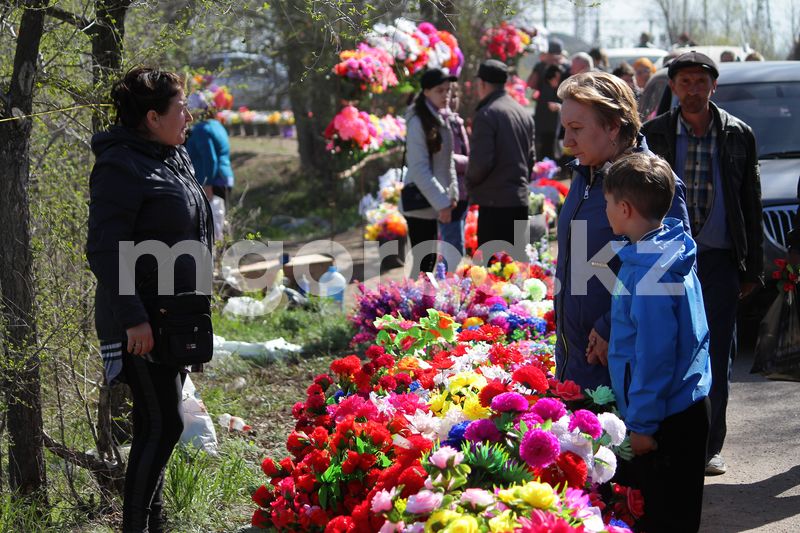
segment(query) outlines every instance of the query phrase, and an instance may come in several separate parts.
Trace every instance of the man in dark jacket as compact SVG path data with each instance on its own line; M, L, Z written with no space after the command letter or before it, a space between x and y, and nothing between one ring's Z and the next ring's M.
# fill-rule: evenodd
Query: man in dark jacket
M708 56L692 51L679 56L669 65L669 86L680 102L679 107L655 118L644 125L642 130L652 151L666 159L687 187L686 200L693 235L698 245L697 269L702 288L710 335L710 350L713 380L710 395L712 406L706 475L717 475L726 472L726 465L720 454L726 433L726 411L730 382L730 365L736 350L735 325L738 300L749 295L762 283L763 257L762 206L757 152L753 132L749 126L710 102L718 75L716 64Z
M481 99L473 122L472 135L470 140L471 150L465 181L471 202L479 206L479 217L477 235L479 246L494 240L514 243L514 221L524 220L527 228L529 198L528 183L535 160L534 135L534 124L532 114L507 94L504 88L508 75L506 64L496 60L487 60L479 67L477 85L478 94ZM515 250L510 244L503 249L515 255L525 250ZM524 249L527 240L519 245Z

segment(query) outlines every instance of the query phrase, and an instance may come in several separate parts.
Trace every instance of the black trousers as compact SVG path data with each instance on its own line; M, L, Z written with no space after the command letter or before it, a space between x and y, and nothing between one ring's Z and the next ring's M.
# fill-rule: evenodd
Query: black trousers
M157 533L164 531L163 502L163 488L166 465L183 429L181 401L183 384L187 375L177 369L151 363L137 356L123 353L123 372L132 392L133 400L133 439L126 472L123 508L123 533L138 533L142 532Z
M546 157L555 160L556 131L550 132L542 132L536 131L535 147L537 160L542 160Z
M518 220L524 220L527 225L528 218L528 206L500 207L490 207L480 206L479 210L477 234L478 244L479 247L488 242L494 240L503 241L509 243L505 251L511 253L514 243L514 223ZM520 244L523 250L526 243L528 242L524 242Z
M425 219L413 217L406 217L410 243L412 247L412 258L413 262L411 270L411 278L416 279L420 272L433 272L436 265L437 255L438 223L437 219Z
M736 332L736 317L740 287L738 270L731 252L726 250L712 250L699 253L697 259L698 278L701 284L710 337L709 353L711 361L712 383L709 395L711 403L711 422L707 454L708 459L722 450L727 430L726 415L730 387L732 364L737 351Z
M691 533L699 530L702 508L706 452L710 415L710 403L707 397L683 411L665 418L654 435L658 447L655 451L636 457L630 462L620 461L615 481L641 489L645 507L643 517L636 530L651 533ZM681 503L676 511L676 501Z

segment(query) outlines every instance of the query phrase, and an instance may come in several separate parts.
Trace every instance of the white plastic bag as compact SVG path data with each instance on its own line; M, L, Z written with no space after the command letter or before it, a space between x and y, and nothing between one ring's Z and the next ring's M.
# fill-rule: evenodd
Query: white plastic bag
M226 211L225 206L225 200L218 196L214 195L210 201L210 205L212 212L214 231L214 235L215 241L219 242L223 240L224 234L224 228Z
M196 390L191 378L187 375L183 388L182 405L184 429L179 441L184 444L190 444L204 451L210 455L217 455L217 438L213 422Z

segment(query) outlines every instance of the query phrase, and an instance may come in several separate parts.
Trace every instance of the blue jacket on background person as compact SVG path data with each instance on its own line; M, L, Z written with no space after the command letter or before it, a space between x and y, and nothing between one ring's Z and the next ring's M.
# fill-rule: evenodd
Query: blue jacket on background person
M660 424L668 416L682 412L708 395L711 382L711 369L708 349L709 337L702 292L695 268L697 245L685 231L679 219L666 218L662 227L647 234L637 243L630 243L617 252L621 265L611 305L611 335L608 353L608 367L618 406L627 427L634 432L653 436ZM636 248L639 243L651 243L663 253L645 253ZM665 290L666 284L673 284L676 294L653 294L656 289ZM655 278L658 284L648 284L645 277L654 270L658 273ZM621 293L623 285L628 294Z
M195 170L195 177L202 186L233 187L234 179L230 158L230 146L227 132L222 124L214 119L208 119L197 123L191 128L191 133L186 142L186 147Z
M558 259L556 267L556 277L559 283L554 302L558 333L555 352L557 378L575 381L583 389L611 384L608 369L601 365L590 365L585 356L590 332L593 328L607 341L610 335L610 320L611 294L598 277L594 276L589 279L583 294L573 294L570 272L572 256L572 243L571 222L585 220L587 231L585 254L585 260L589 262L593 256L610 242L618 239L612 231L605 212L606 204L603 192L603 168L595 169L595 180L589 181L590 167L573 164L573 174L570 189L558 218ZM679 178L675 177L675 196L667 217L674 217L682 221L685 228L690 228L685 201L685 186ZM615 257L606 265L589 265L592 271L602 275L604 268L616 273L619 269L619 259ZM644 137L640 136L636 150L649 152Z

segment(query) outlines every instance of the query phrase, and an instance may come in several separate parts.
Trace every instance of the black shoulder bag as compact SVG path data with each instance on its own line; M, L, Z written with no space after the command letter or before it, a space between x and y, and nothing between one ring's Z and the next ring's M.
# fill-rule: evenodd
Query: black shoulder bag
M154 360L158 363L170 366L186 366L207 363L213 358L213 331L211 317L210 296L194 292L160 296L143 300L149 317L154 339L154 347L151 352Z

